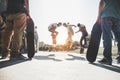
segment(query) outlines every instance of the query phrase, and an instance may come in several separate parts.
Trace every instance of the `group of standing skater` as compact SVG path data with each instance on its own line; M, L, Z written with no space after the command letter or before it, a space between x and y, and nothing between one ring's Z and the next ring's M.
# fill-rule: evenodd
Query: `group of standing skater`
M0 37L2 40L0 46L1 48L2 58L7 58L10 54L10 59L14 59L15 58L19 59L24 59L24 57L19 51L22 38L22 34L26 26L28 18L29 20L30 18L28 6L28 0L0 0L2 4L0 4L0 6L4 5L2 6L5 6L0 8L0 33ZM101 26L103 42L104 49L103 52L103 59L99 61L100 63L107 64L111 65L112 63L112 38L111 33L112 31L114 35L117 42L118 51L118 55L116 59L117 59L117 63L120 63L120 0L100 0L98 11L98 15L97 20L96 22L100 24ZM86 38L85 38L88 34L86 29L85 26L79 23L76 25L80 28L79 29L76 33L80 31L82 32L82 36L80 40L80 45L81 47L85 47L86 45ZM72 26L75 26L68 23L63 23L63 26L67 28L68 34L67 40L68 42L72 42L72 37L74 34L74 30L73 32ZM59 33L56 30L56 28L62 25L62 23L55 23L50 25L55 27L51 32L50 30L53 41L53 44L56 45L56 37ZM11 48L9 50L11 41L12 41ZM3 14L3 13L5 12L5 18ZM83 42L84 39L84 44ZM2 37L1 35L2 33ZM4 4L5 3L7 4Z

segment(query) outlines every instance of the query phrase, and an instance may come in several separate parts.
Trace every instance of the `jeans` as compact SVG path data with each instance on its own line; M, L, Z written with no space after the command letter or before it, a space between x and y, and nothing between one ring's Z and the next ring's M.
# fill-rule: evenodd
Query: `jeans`
M108 60L112 60L112 56L111 58L112 54L112 35L110 34L112 34L111 31L112 31L115 36L116 39L118 43L118 52L120 52L119 48L120 50L120 19L118 19L111 17L105 17L107 18L102 18L101 21L101 27L103 35L103 40L104 52L103 53L104 57L108 59Z
M80 46L83 47L87 44L86 37L87 36L82 36L80 40ZM84 43L83 45L83 41L84 39Z

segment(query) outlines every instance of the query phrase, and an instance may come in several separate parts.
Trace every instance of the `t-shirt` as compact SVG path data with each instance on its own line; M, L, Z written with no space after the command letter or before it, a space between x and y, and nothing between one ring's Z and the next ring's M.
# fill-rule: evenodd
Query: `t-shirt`
M107 17L112 17L120 19L120 0L104 0L105 5L101 14L101 16L102 18Z
M68 25L67 28L69 36L70 35L74 35L74 30L73 32L72 26Z
M7 9L7 13L11 14L21 12L26 13L28 15L27 9L25 8L25 4L24 0L8 0Z
M86 29L85 25L81 24L80 23L79 31L81 31L83 36L87 36L88 34L87 30Z

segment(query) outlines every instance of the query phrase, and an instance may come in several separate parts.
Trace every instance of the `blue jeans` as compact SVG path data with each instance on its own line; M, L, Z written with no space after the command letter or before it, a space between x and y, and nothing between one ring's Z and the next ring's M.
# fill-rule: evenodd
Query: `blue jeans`
M112 56L111 58L112 54L112 37L111 33L112 35L111 30L113 32L116 39L118 43L118 52L120 52L120 19L118 19L111 17L105 17L107 18L102 18L101 21L101 27L103 35L103 40L104 52L103 53L104 57L108 59L108 60L112 60Z

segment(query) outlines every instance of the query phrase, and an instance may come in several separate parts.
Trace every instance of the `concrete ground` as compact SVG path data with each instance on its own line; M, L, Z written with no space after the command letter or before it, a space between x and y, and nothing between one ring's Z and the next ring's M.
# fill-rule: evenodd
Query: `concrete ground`
M21 60L11 61L7 59L1 59L0 62L0 80L120 80L120 64L118 65L114 59L114 61L112 66L106 65L101 64L97 62L97 60L99 59L98 57L95 63L93 64L88 63L88 62L85 57L85 54L80 54L64 52L37 52L32 60ZM25 54L24 54L25 56L27 55Z

